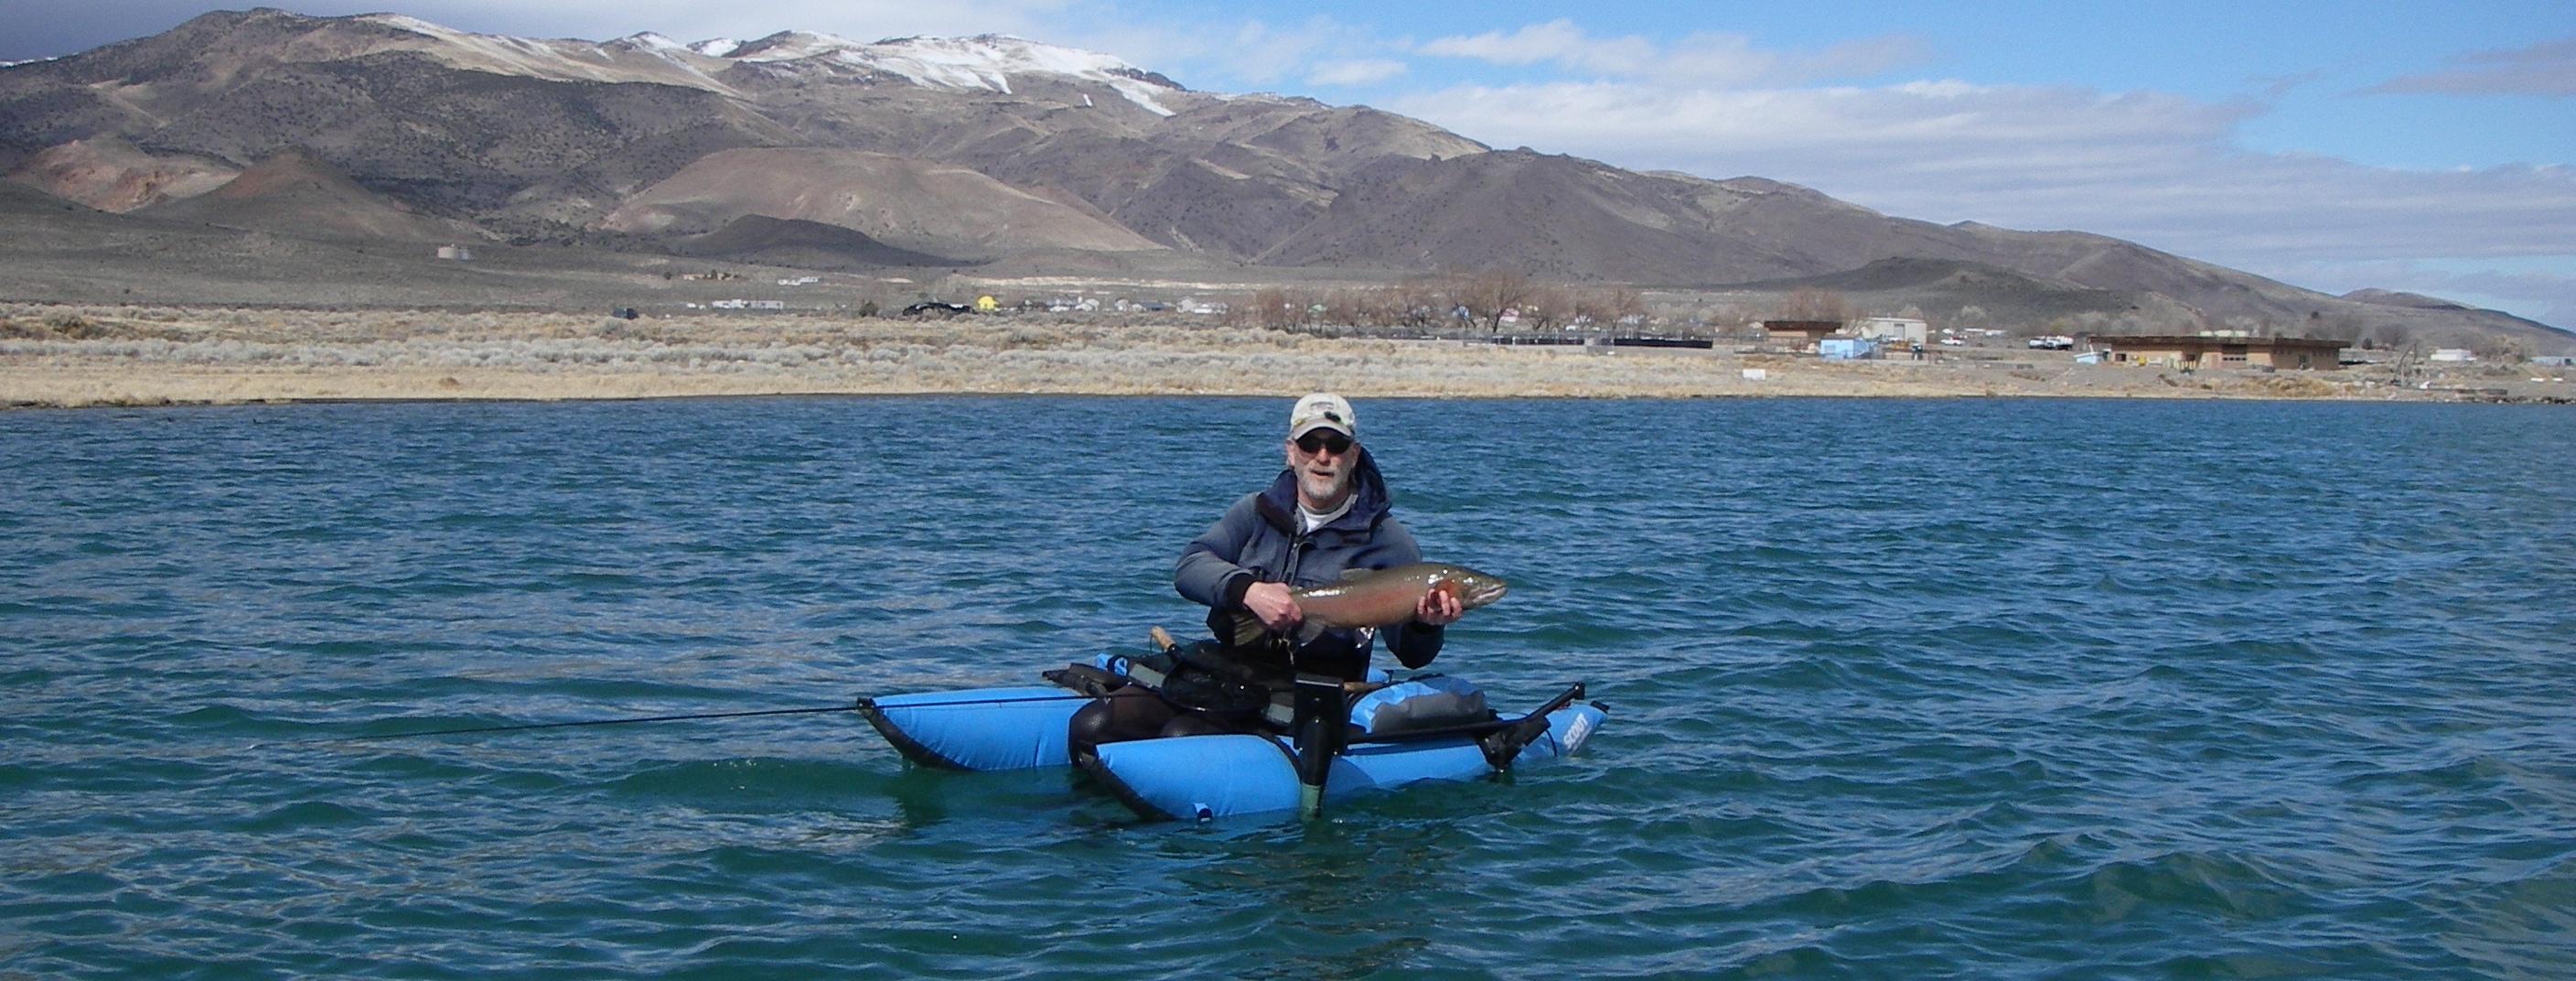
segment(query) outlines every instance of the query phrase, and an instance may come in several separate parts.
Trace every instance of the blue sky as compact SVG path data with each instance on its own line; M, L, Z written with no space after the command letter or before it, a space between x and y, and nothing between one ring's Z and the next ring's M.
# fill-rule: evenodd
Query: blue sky
M779 0L742 6L673 0L569 0L541 5L489 0L283 4L314 15L391 9L470 31L600 39L651 29L684 40L809 28L857 37L998 32L1110 52L1199 89L1307 94L1334 104L1363 103L1427 119L1480 141L1720 178L1750 174L1799 183L1891 215L2103 233L2334 293L2371 285L2448 296L2576 329L2576 2L1972 3L1463 3L1181 3L1162 0ZM174 0L0 0L0 59L55 55L163 29L215 5Z

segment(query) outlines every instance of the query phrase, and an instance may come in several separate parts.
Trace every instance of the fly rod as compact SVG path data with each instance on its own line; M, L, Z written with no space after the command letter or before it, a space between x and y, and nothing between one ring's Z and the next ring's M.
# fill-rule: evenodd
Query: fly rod
M628 717L468 727L348 736L294 741L307 744L322 744L581 727L847 712L875 708L873 700L864 698L849 705ZM1086 695L1066 694L901 703L890 708L934 707L1089 699Z

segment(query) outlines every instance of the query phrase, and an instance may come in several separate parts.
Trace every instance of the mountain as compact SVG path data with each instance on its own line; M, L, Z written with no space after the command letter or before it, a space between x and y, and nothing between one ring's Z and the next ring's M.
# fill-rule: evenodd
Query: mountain
M817 221L842 226L904 249L991 258L1032 249L1061 248L1107 251L1153 250L1163 248L1078 202L1067 204L1012 187L972 169L864 151L811 148L743 148L710 154L634 195L602 221L609 229L645 234L703 232L746 215Z
M159 155L147 153L113 134L83 140L75 140L51 147L26 158L4 178L106 211L125 212L153 204L196 196L220 187L240 170L221 161L186 155Z
M1321 216L1262 255L1263 260L1290 265L1389 264L1404 269L1509 267L1546 278L1614 280L1662 285L1720 284L1833 272L1892 255L1968 256L1959 234L1925 223L1897 220L1791 185L1757 179L1714 181L1673 173L1638 173L1587 160L1520 150L1433 160L1387 160L1356 174Z
M458 242L490 238L489 233L467 222L418 214L412 207L364 188L307 150L293 149L264 158L203 195L154 204L137 212L151 217L330 240L383 240L417 242Z
M830 271L859 271L894 266L930 267L964 265L958 260L897 248L845 227L795 219L781 219L748 213L731 221L719 230L686 240L674 247L680 254L755 264Z
M807 31L686 43L648 33L606 41L524 39L467 33L397 14L320 18L262 9L205 14L167 32L52 60L0 67L0 166L14 180L99 205L255 227L418 238L418 220L462 222L522 244L666 252L750 216L834 225L896 250L986 262L981 275L1056 272L1372 278L1442 270L1506 269L1546 278L1762 295L1868 270L1870 283L1937 274L1855 295L1916 306L1939 318L2082 315L2144 329L2245 326L2428 338L2514 336L2546 351L2576 347L2576 336L2493 311L2364 295L2334 297L2095 234L1913 222L1772 180L1633 171L1582 158L1492 149L1414 118L1290 96L1199 92L1116 57L997 35L860 41ZM350 217L265 220L210 189L285 153L347 181L332 197L291 197ZM282 216L288 199L269 197L253 211Z

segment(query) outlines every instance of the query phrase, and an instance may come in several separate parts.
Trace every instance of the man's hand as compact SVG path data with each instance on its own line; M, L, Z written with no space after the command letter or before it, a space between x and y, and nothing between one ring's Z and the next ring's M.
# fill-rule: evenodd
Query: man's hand
M1414 620L1427 626L1442 627L1463 617L1464 608L1461 602L1453 592L1441 588L1426 591L1417 603Z
M1270 582L1257 582L1247 588L1242 598L1243 606L1250 612L1268 629L1287 634L1302 621L1302 612L1285 584Z

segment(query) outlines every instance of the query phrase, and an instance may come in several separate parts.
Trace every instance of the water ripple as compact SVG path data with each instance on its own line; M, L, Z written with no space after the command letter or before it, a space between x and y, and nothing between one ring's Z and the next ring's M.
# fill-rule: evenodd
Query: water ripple
M2535 407L1968 401L1383 402L1362 406L1403 516L1434 554L1510 576L1513 596L1457 625L1441 664L1519 705L1583 677L1614 718L1585 754L1492 781L1416 788L1353 802L1324 823L1145 824L1068 772L965 775L907 769L864 725L840 715L405 739L350 737L625 716L848 704L851 695L1025 681L1033 670L1199 621L1167 582L1176 545L1277 469L1277 401L1265 399L836 398L511 405L338 405L0 414L16 505L0 516L0 741L0 961L14 977L886 976L901 977L2563 976L2576 933L2576 543L2576 422Z

